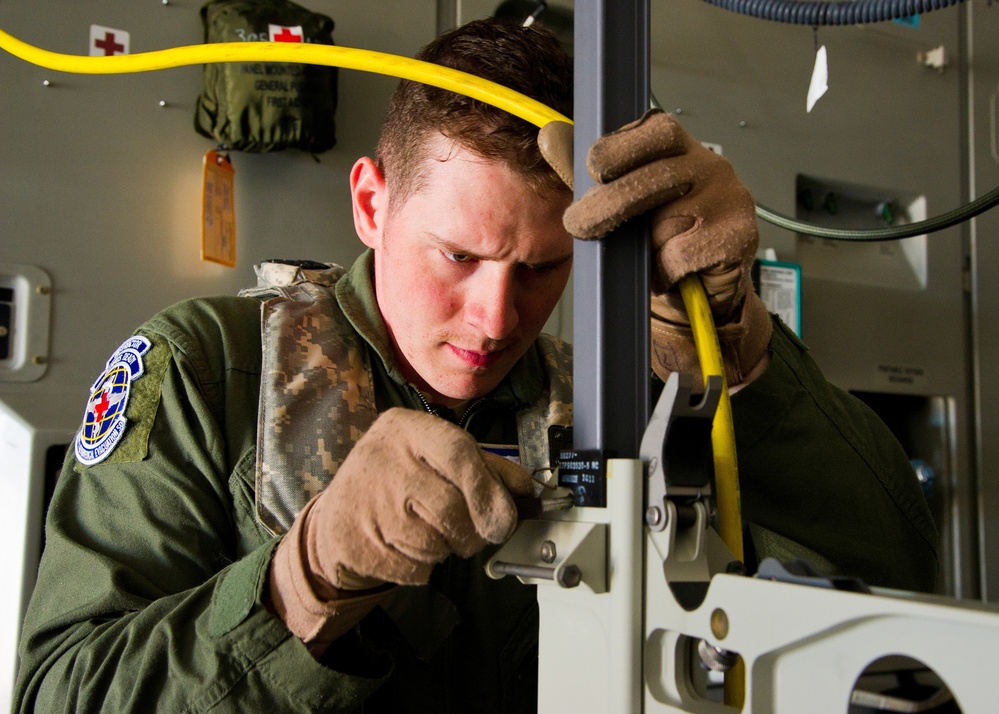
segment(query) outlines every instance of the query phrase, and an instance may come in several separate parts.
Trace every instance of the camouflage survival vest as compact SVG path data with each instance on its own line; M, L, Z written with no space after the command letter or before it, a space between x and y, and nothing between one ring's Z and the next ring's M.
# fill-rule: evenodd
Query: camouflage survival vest
M377 418L374 383L366 344L344 315L334 295L335 282L346 272L339 265L307 262L292 264L269 262L255 266L259 285L239 294L261 298L262 363L256 461L256 515L261 524L277 536L285 532L305 504L328 485L351 449ZM572 382L571 347L557 338L542 334L538 339L548 386L536 401L516 414L521 464L530 472L552 476L549 467L549 427L569 427L572 420Z

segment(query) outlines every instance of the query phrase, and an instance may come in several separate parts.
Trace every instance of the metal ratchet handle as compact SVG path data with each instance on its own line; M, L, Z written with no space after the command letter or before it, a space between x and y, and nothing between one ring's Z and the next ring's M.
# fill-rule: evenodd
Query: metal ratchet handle
M569 564L563 567L549 566L538 566L497 561L492 563L491 568L493 572L502 575L511 575L518 577L552 580L562 587L571 588L578 586L582 579L581 571L577 566Z

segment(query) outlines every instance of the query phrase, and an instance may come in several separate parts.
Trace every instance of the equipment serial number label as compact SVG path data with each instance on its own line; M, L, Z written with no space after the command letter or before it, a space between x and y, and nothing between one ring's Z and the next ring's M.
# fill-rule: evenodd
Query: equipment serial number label
M608 455L595 451L585 451L563 450L560 454L558 483L572 492L576 506L606 507L606 464Z

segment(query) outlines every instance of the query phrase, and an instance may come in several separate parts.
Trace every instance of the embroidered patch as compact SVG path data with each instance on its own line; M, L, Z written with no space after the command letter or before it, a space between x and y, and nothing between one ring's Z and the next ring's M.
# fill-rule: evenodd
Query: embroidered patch
M99 463L109 456L124 435L126 426L125 410L133 381L142 376L144 370L142 358L151 347L150 341L143 336L134 336L121 345L107 361L105 370L92 386L84 417L84 421L75 441L75 455L79 462L88 466Z

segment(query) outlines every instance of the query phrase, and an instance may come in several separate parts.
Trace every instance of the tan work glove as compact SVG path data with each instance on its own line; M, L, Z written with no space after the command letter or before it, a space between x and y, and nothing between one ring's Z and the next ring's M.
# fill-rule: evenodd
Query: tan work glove
M425 585L435 565L453 554L468 558L490 543L504 542L517 525L517 511L511 495L532 495L532 478L521 466L481 449L470 434L437 416L397 407L381 414L352 450L329 486L306 505L278 546L269 570L271 610L317 655L366 615L389 591L383 584Z
M692 335L677 283L687 275L699 273L716 322L729 385L741 384L766 355L772 328L766 308L752 289L750 271L759 241L753 197L737 178L730 164L692 138L672 116L654 109L635 122L597 140L587 154L587 170L597 183L565 212L564 227L578 239L599 239L631 218L650 211L654 264L652 294L652 367L664 381L672 371L700 372ZM542 153L563 179L573 171L566 165L565 137L572 138L566 124L553 122L540 130L539 143Z

